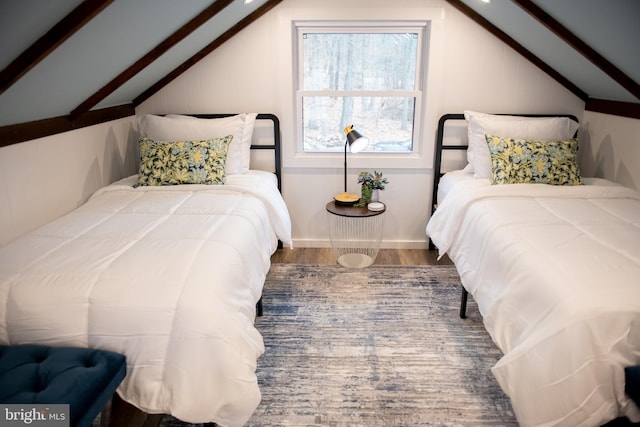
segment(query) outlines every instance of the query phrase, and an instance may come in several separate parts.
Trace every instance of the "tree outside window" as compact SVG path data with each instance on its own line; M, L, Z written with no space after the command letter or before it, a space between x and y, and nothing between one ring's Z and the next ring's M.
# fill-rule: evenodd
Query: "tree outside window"
M418 122L416 112L422 96L420 85L422 71L420 65L420 49L424 28L330 28L298 27L298 106L301 119L303 150L307 152L323 152L340 151L344 149L343 127L353 124L358 131L369 138L370 142L365 152L412 152Z

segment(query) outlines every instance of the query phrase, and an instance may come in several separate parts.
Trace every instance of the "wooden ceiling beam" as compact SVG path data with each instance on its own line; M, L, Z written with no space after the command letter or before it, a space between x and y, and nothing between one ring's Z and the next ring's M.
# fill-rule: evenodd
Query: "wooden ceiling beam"
M72 119L68 116L55 117L12 125L0 126L0 147L8 146L13 144L44 137L102 123L135 115L135 110L132 104L125 105L90 111L75 119Z
M133 105L137 106L168 84L192 66L212 52L225 42L270 10L283 0L269 0L249 15L235 25L196 54L187 60L163 78L150 87L133 100Z
M582 100L586 102L588 95L574 84L524 47L508 35L494 25L460 0L448 0L446 1L459 10L516 51L550 76Z
M640 119L640 103L634 103L591 98L586 102L585 109L587 111L596 112L630 118Z
M52 52L65 41L114 1L115 0L85 0L64 18L60 21L22 53L0 72L0 95L5 91Z
M74 109L70 114L71 119L76 118L85 113L120 87L170 49L233 2L233 0L217 0L186 24L172 34L132 65L121 73Z
M564 41L580 53L587 59L603 71L610 77L619 84L640 100L640 85L600 54L588 45L563 25L530 0L511 0L515 3L531 16Z

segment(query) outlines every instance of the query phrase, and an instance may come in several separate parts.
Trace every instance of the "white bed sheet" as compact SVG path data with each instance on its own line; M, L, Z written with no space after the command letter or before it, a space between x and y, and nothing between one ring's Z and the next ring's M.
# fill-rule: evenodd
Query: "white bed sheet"
M474 179L474 175L473 170L468 171L466 170L456 170L447 173L443 175L440 179L438 186L437 196L437 200L438 204L442 203L442 202L450 190L459 182L467 180Z
M462 282L477 303L487 330L504 355L492 371L506 394L510 397L519 422L524 426L599 426L619 416L627 415L632 421L640 421L640 413L624 392L624 366L640 364L640 193L604 180L585 179L586 186L558 187L534 184L492 186L488 180L475 179L462 182L451 189L428 223L427 232L442 254L448 253L460 273Z
M262 337L254 327L255 309L278 237L286 245L291 245L289 213L270 174L252 173L228 177L226 185L198 185L132 188L137 177L130 177L99 190L84 206L0 249L0 342L7 344L38 343L59 346L93 347L126 354L128 375L117 390L122 398L149 413L167 413L190 423L214 422L227 426L241 426L249 419L261 399L255 373L257 360L264 350Z

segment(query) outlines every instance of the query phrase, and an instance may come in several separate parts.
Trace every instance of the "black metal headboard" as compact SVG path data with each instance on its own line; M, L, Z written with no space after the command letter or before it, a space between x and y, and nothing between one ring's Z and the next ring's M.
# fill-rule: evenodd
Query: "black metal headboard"
M437 206L437 197L439 182L443 174L444 174L441 169L442 165L442 153L446 150L467 150L468 143L454 144L443 145L445 123L449 120L465 120L464 114L452 113L443 115L439 120L436 139L434 165L434 179L431 203L431 214L433 214ZM567 117L578 123L580 122L575 116L567 114L496 114L499 115L506 115L524 117Z
M431 203L431 213L433 214L437 206L437 194L439 182L443 174L441 170L442 162L442 154L443 150L466 150L469 144L459 144L443 145L444 129L447 120L465 120L464 114L446 114L440 117L437 130L435 151L434 164L434 179Z
M282 191L281 160L281 139L280 126L278 117L273 114L267 113L259 113L256 118L256 120L269 120L273 122L273 144L252 144L250 149L255 150L274 150L274 161L275 173L277 180L279 190ZM217 114L186 114L186 115L199 118L207 119L222 118L237 115L237 113L221 113Z

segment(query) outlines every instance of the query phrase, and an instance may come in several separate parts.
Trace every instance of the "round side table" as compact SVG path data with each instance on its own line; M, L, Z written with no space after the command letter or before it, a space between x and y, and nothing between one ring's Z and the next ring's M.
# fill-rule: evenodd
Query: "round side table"
M372 211L365 207L344 206L336 205L335 200L326 204L326 211L328 212L329 232L332 247L337 257L337 261L340 265L351 268L363 268L372 265L378 253L383 232L384 213L386 209L386 205L382 210Z

